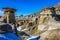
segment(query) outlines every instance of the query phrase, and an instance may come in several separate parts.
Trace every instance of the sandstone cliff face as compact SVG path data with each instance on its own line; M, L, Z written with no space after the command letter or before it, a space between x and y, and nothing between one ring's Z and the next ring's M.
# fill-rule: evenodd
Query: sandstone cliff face
M60 29L57 29L53 30L49 30L45 32L40 35L41 36L40 40L60 40Z
M59 10L60 7L58 7L60 4L59 4L55 7L53 8L55 9L50 10L52 9L45 10L42 12L40 12L45 14L45 13L47 14L43 16L43 14L39 14L41 15L40 18L39 22L40 20L38 27L38 31L40 32L40 36L41 36L40 40L60 40L60 8ZM51 11L48 11L49 10Z

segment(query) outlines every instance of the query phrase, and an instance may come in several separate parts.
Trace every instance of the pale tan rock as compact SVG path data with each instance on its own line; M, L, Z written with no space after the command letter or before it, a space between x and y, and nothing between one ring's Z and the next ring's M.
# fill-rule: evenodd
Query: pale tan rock
M45 32L40 35L40 40L60 40L60 29L56 29L54 30L49 30Z
M28 40L24 37L20 37L23 39L21 40Z

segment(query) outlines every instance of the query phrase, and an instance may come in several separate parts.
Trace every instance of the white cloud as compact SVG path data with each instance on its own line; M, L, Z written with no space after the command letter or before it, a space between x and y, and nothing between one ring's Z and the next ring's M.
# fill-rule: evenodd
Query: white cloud
M0 11L0 16L3 16L4 14L4 13L1 9Z

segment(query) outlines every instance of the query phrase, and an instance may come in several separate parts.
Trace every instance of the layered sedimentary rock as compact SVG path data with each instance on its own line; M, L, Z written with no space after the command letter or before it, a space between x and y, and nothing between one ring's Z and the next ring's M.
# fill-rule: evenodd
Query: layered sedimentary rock
M41 39L40 37L40 40L60 40L60 29L57 29L53 30L48 30L40 35Z
M53 7L54 9L51 10L49 9L49 10L46 10L43 12L42 13L40 17L40 21L38 26L38 29L40 33L40 36L41 36L40 40L60 40L60 9L59 8L60 8L59 6L60 4L57 5ZM43 13L45 14L46 13L46 15L44 15L44 17L43 17ZM45 21L45 20L47 20ZM49 11L50 10L50 11Z

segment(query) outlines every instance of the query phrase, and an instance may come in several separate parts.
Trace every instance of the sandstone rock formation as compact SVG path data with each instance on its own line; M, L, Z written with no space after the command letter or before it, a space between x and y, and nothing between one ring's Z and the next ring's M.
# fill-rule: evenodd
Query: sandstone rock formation
M40 33L40 36L41 36L40 40L60 40L60 19L59 19L60 17L59 17L60 16L60 11L59 11L60 9L59 9L60 7L59 6L60 4L56 5L56 7L54 7L54 9L50 10L51 8L50 8L47 10L46 9L42 13L40 17L40 21L38 26L38 29ZM44 15L46 13L46 15ZM44 15L44 18L43 15ZM45 21L45 20L47 20ZM43 13L44 13L44 14Z
M40 35L41 36L40 40L60 40L60 29L57 29L53 30L49 30L45 32Z

